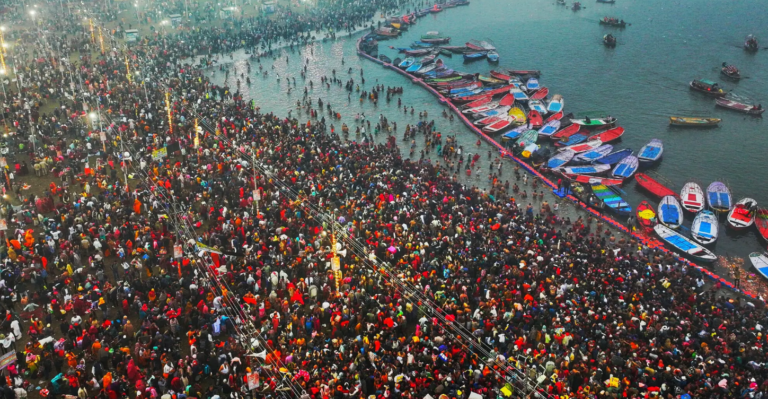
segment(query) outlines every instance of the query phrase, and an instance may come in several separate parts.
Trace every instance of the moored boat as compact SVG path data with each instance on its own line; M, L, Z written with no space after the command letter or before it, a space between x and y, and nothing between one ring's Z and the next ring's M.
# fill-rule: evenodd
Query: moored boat
M569 149L575 152L575 153L579 153L589 151L598 147L603 143L598 140L593 140L595 141L591 141L570 146L562 148L558 151L564 151Z
M522 125L517 127L502 135L502 140L504 141L515 140L520 137L521 134L529 130L527 126L528 125Z
M703 209L705 204L704 193L700 186L694 182L687 182L681 190L680 194L681 204L684 210L695 213Z
M563 167L559 169L562 173L572 174L587 175L593 175L603 173L611 169L609 165L583 165L579 166ZM569 151L567 152L571 153L574 151Z
M599 127L603 127L612 125L616 123L617 119L614 117L596 118L592 119L587 117L583 119L571 119L571 122L574 124L580 125L586 128Z
M627 215L631 214L632 210L631 206L622 197L623 192L620 189L613 186L606 186L602 184L592 184L591 188L594 195L603 205L603 209L606 209L612 211L618 215Z
M707 187L706 194L707 202L710 208L717 212L729 212L732 207L732 199L730 191L724 183L715 181Z
M546 109L545 104L543 104L541 100L537 100L531 99L528 104L529 109L534 110L538 112L543 115L547 113Z
M499 62L499 54L495 51L489 51L487 54L488 61L494 63Z
M623 184L623 180L587 175L560 173L565 177L575 182L589 184L602 184L606 186L620 186Z
M608 143L619 139L624 133L625 129L622 127L616 127L591 136L587 140L600 140L604 143Z
M515 123L520 124L524 124L528 121L524 112L520 107L514 106L513 106L508 113L508 115L514 118L515 118Z
M380 56L379 54L379 59L385 63L388 64L392 64L392 60L387 56L382 54Z
M718 118L712 118L690 117L684 117L670 116L670 125L674 126L695 127L706 127L717 126L722 120Z
M524 149L532 144L536 143L538 136L538 132L534 130L527 130L521 134L519 138L515 141L515 148Z
M555 94L549 103L547 108L548 112L553 113L562 112L564 105L564 101L562 95L559 94Z
M657 224L654 228L654 230L659 237L663 241L674 250L695 260L709 263L713 262L717 259L716 255L699 244L685 237L679 233L662 224Z
M629 155L618 163L613 170L612 175L615 178L620 178L627 179L631 177L637 170L639 166L638 158L633 155Z
M530 100L526 93L525 94L522 90L512 87L514 88L510 89L510 93L514 96L515 100L519 102L529 101Z
M556 120L545 123L539 131L539 135L542 136L550 136L556 132L559 128L561 123L559 120Z
M508 73L512 75L525 76L537 77L538 78L541 74L540 70L507 70Z
M486 104L490 102L492 102L492 96L485 96L478 99L469 103L465 104L462 108L469 109L481 106Z
M402 69L406 69L413 65L414 61L415 63L415 58L411 57L409 57L405 59L397 66Z
M497 79L503 80L509 82L507 81L511 80L511 76L507 74L493 70L491 70L490 73L491 76Z
M562 151L557 153L547 161L547 167L551 169L558 168L566 164L572 160L575 154L573 151L567 150L569 151Z
M717 97L724 97L727 93L716 82L709 80L704 79L700 80L694 80L689 83L689 86L692 90L700 92L708 96Z
M624 149L605 155L605 156L594 161L596 163L612 165L616 164L634 152L630 149Z
M750 261L755 269L760 274L765 278L768 278L768 256L765 255L759 252L754 252L749 254Z
M562 125L562 121L563 116L564 116L562 112L558 112L553 114L548 117L544 121L545 124L554 121L561 121L561 123Z
M725 108L739 112L746 113L752 115L761 115L765 110L761 104L756 105L751 105L741 102L729 99L719 98L715 101L717 106Z
M535 91L530 97L531 99L536 100L542 100L546 98L549 92L549 89L545 87L541 87L541 88ZM546 113L547 111L545 108L543 113Z
M694 219L691 228L691 237L696 241L703 245L708 245L715 242L719 234L719 227L717 218L714 213L708 210L703 210L697 214Z
M642 227L651 228L657 223L656 214L651 204L646 201L642 201L638 206L636 211L637 221Z
M613 146L609 144L604 144L596 148L579 154L574 158L574 162L583 163L590 163L608 154L613 150ZM598 164L606 166L606 170L612 169L610 165Z
M504 115L506 116L498 116L499 119L493 123L489 124L483 128L483 131L491 133L494 133L507 128L514 122L514 118Z
M638 173L635 175L635 179L639 186L655 196L661 198L668 196L677 197L677 193L667 187L650 176L644 173Z
M646 166L651 165L661 160L663 153L663 144L661 140L657 139L652 139L649 143L642 147L638 153L637 159L641 165Z
M466 114L476 114L489 111L498 107L499 103L495 101L493 101L482 105L464 110L462 112Z
M756 212L755 221L755 225L759 233L764 240L768 240L768 210L760 208L758 208Z
M564 128L563 128L551 135L551 140L560 140L566 138L566 139L571 136L579 132L581 126L572 124Z
M681 207L675 196L669 195L662 198L658 207L658 218L660 222L669 227L675 229L679 228L683 221L683 212Z
M532 77L526 81L526 88L528 91L532 91L537 90L541 87L537 78Z
M528 121L532 128L536 129L540 128L543 124L543 119L541 115L537 110L533 109L531 109L528 114Z
M755 222L756 209L757 201L751 198L743 198L735 204L735 205L729 212L727 216L727 224L734 229L739 230L752 226Z

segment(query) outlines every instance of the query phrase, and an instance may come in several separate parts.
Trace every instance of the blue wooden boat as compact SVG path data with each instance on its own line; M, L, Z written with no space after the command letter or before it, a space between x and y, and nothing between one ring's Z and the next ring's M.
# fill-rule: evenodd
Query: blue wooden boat
M617 164L612 173L612 177L626 179L631 177L637 170L639 166L638 159L635 155L629 155L623 159Z
M413 73L417 71L422 68L422 63L420 62L414 62L411 66L406 69L406 72Z
M622 197L623 193L619 188L605 185L600 183L596 183L591 186L593 194L603 205L603 207L619 215L627 215L631 214L632 208ZM595 165L598 166L606 166L604 165ZM592 204L593 206L599 204Z
M499 54L495 51L490 51L487 53L488 61L491 62L495 63L499 61Z
M586 140L588 137L587 135L579 133L567 137L565 140L562 140L555 142L555 146L562 147L569 146L573 145L578 144Z
M411 44L412 49L413 48L430 48L435 46L435 44L434 43L430 43L419 41L417 41Z
M410 67L414 64L415 60L415 58L411 57L409 57L405 59L397 66L400 68L405 69Z
M463 57L465 61L473 61L481 59L486 57L488 53L484 52L474 52L472 53L464 53Z
M687 256L697 261L709 263L713 262L717 259L716 255L707 249L666 226L662 224L657 224L654 228L654 230L660 238L663 241L675 251L685 256Z
M661 140L657 139L652 139L649 143L642 147L639 152L637 157L640 164L644 166L651 165L661 160L663 153L663 144Z
M723 182L713 182L708 187L706 191L707 202L710 208L711 208L716 212L729 212L733 205L732 202L732 197L729 189Z
M561 123L559 120L554 120L547 123L539 129L539 135L541 136L545 136L549 137L550 136L559 130Z
M759 252L754 252L749 255L751 263L755 268L763 277L768 278L768 256L763 255Z
M527 125L521 125L506 133L502 136L502 140L504 141L513 140L517 139L521 134L529 129Z
M662 198L658 208L657 216L660 222L673 229L679 228L683 221L683 213L682 208L677 200L674 196L669 195Z
M594 161L596 163L613 165L619 162L628 156L632 154L633 151L630 149L624 149L605 155L605 156Z
M547 161L547 167L551 169L558 168L566 164L571 161L575 154L572 150L567 150L559 152L554 156Z
M592 150L581 153L574 158L574 161L580 163L590 163L608 154L613 150L613 146L609 144L604 144ZM609 170L611 165L606 165Z
M547 113L546 107L545 104L543 104L541 100L530 100L528 104L529 108L529 109L534 110L538 112L543 115Z
M693 221L691 228L691 237L696 241L703 245L707 245L713 243L717 240L719 231L718 220L714 213L708 210L703 210L697 214Z
M588 175L593 175L602 173L610 170L610 166L606 165L585 165L581 166L564 167L560 169L563 173L571 174ZM562 152L573 152L571 149L567 149Z
M538 79L534 78L530 78L526 83L526 87L528 91L532 91L537 90L541 87L540 86Z

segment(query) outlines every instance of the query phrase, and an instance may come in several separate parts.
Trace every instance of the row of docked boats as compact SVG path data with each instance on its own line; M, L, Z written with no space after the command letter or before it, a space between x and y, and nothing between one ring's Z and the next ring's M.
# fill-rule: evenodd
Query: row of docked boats
M373 31L375 35L371 39L382 40L386 40L398 37L403 31L408 29L410 25L415 24L417 19L425 16L431 13L437 13L449 8L471 4L469 0L451 0L441 3L437 3L430 7L418 10L411 13L400 16L390 17L384 25ZM451 38L441 37L424 37L420 40L426 43L441 44L445 44L449 42Z

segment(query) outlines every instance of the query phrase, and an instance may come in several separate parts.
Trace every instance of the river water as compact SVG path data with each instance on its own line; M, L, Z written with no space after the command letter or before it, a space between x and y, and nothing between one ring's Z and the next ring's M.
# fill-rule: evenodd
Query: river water
M667 178L670 187L677 192L686 181L696 181L704 188L716 179L729 184L735 200L749 196L768 208L768 186L764 145L768 144L766 121L716 108L714 101L688 89L688 82L695 78L713 79L740 96L768 105L768 49L750 55L740 47L747 33L768 39L768 13L762 12L766 3L756 0L725 2L721 0L650 0L640 1L618 0L616 5L584 2L585 8L576 12L547 0L473 0L470 6L453 8L422 18L398 39L380 42L379 53L392 57L405 57L387 46L406 47L427 31L437 31L452 37L451 45L460 45L471 39L488 40L497 45L501 60L497 67L481 61L465 65L461 57L443 58L450 67L465 72L487 73L491 69L541 69L541 84L565 98L565 112L613 115L627 131L616 147L638 149L654 137L665 141L664 160L650 172ZM354 130L356 113L364 113L373 126L381 113L398 124L398 143L405 125L419 122L418 113L425 110L436 121L438 131L457 136L466 151L484 154L492 148L484 143L479 150L475 145L478 138L457 120L451 122L440 116L443 109L434 96L403 77L356 55L355 43L362 33L332 41L317 42L295 51L286 48L276 51L275 58L262 58L261 64L270 74L263 78L256 62L252 61L251 88L245 87L245 53L235 53L233 71L226 82L223 71L211 70L214 82L236 87L236 78L240 78L244 95L263 110L286 116L289 110L302 121L309 115L298 113L295 102L303 97L303 87L312 79L315 88L308 93L315 103L320 98L342 114L342 121L331 121L338 129L343 121ZM377 106L353 93L349 102L344 88L331 85L331 89L319 86L320 76L331 77L333 69L343 82L353 77L359 85L362 67L366 90L376 84L405 87L403 94L387 104L382 96ZM713 249L720 255L744 256L765 247L754 229L735 234L721 224L721 236ZM721 126L713 129L684 129L668 127L669 115L722 117ZM718 68L724 61L737 66L745 77L738 84L721 79ZM629 203L635 208L641 200L656 201L640 192L633 180L624 186ZM623 30L600 26L597 19L613 15L632 24ZM602 36L610 31L618 38L618 47L611 49L602 46ZM469 183L486 187L487 169L471 178ZM416 109L414 116L397 108L397 98ZM296 87L289 95L286 77L296 78ZM306 81L300 77L301 67L309 60ZM510 164L503 178L512 179ZM417 139L417 157L422 140Z

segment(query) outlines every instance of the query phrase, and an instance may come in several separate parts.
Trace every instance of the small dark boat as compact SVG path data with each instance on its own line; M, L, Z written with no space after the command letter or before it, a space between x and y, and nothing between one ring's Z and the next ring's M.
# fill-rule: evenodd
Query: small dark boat
M475 52L471 53L464 53L463 57L465 61L473 61L485 58L487 56L487 52Z
M617 42L615 37L614 36L610 34L606 34L603 38L603 42L605 46L610 47L612 48L616 46Z
M600 25L605 25L613 27L624 28L627 24L623 19L604 17L603 19L599 20Z
M392 64L392 60L387 56L382 54L383 55L379 55L379 59L384 62L388 64Z
M716 97L723 97L727 94L717 83L710 80L692 80L689 85L691 89L705 94L709 96Z
M444 50L450 51L450 52L459 54L467 52L471 50L467 47L463 46L441 46L440 48Z
M575 2L574 4L573 2L572 9L573 11L577 11L581 9L581 3L579 2Z
M615 4L616 0L597 0L596 2L598 3L611 4Z
M507 70L508 74L514 75L523 76L540 77L541 73L539 70Z
M757 52L759 48L759 44L757 38L753 35L750 34L745 38L744 47L746 51L751 52Z
M468 5L470 4L470 0L456 0L454 3L458 6L463 6Z
M395 58L392 62L393 65L397 65L399 66L402 61L402 59L400 58Z
M737 80L741 79L740 72L735 66L731 65L729 65L725 62L723 62L721 70L721 74L733 80Z

